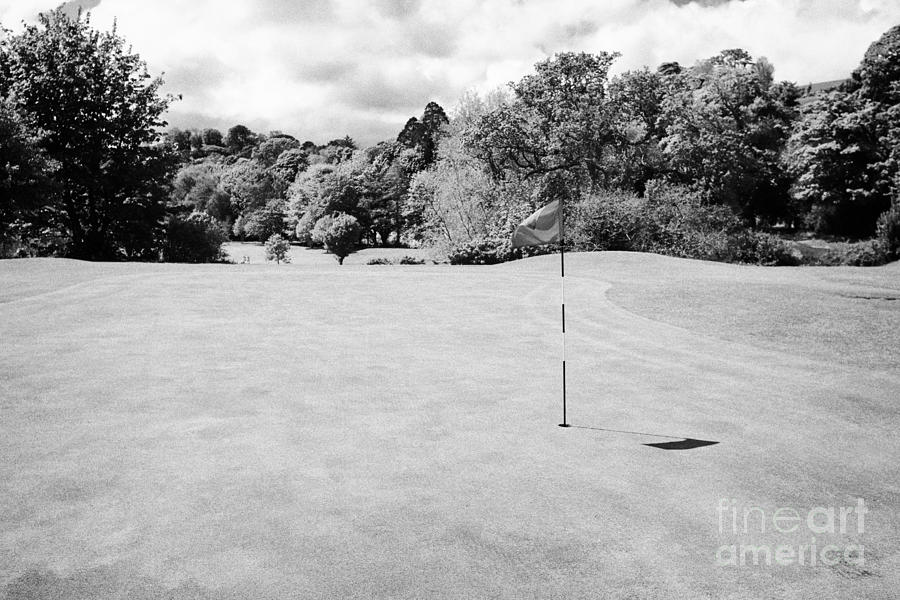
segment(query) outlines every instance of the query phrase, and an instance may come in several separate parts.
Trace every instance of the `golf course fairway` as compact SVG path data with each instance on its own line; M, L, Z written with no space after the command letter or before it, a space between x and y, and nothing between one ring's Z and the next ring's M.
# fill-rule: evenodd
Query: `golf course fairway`
M900 263L874 268L763 268L614 252L566 255L568 428L561 428L559 256L550 255L487 267L367 266L360 254L340 265L321 253L295 249L293 264L200 265L91 263L60 259L0 260L0 599L173 598L474 598L795 599L897 598L900 584Z

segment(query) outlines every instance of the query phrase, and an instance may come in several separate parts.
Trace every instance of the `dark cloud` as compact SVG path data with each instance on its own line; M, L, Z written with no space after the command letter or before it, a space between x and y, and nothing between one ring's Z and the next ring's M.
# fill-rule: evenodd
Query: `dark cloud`
M79 10L84 13L87 12L101 4L101 0L70 0L60 5L60 7L65 14L73 18L77 16L79 12Z

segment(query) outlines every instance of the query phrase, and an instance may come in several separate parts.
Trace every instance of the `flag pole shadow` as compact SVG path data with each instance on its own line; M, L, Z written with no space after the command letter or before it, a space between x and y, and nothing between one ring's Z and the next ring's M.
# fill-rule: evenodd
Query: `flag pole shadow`
M632 435L661 438L664 438L673 441L648 443L642 445L665 450L686 450L719 444L718 441L703 440L678 436L674 436L632 431L567 424L560 424L561 427L566 427Z

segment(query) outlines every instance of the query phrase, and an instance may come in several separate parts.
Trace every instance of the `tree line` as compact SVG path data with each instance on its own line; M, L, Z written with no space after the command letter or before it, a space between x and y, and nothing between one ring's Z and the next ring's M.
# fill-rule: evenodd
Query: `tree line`
M163 115L174 98L160 94L160 82L115 31L94 31L88 17L68 17L58 10L0 41L0 246L5 254L54 254L91 259L214 261L226 239L267 241L274 235L308 245L324 245L340 259L356 245L430 245L454 262L494 262L522 256L507 241L513 227L539 205L563 197L571 213L571 243L577 248L640 250L710 259L787 264L793 255L782 240L786 231L859 240L860 263L882 262L897 257L900 222L900 27L894 27L872 44L849 79L837 88L811 96L792 82L775 81L773 64L735 48L688 66L673 63L608 75L618 53L560 53L537 64L534 73L486 96L467 92L449 113L432 101L391 139L362 149L348 136L319 144L276 131L259 134L244 126L164 131Z

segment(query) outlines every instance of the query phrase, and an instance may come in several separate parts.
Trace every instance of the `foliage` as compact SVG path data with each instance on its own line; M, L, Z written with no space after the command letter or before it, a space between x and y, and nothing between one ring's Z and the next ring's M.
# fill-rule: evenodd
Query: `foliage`
M422 168L426 167L434 161L437 144L444 133L449 121L442 107L434 102L429 102L426 106L421 121L415 117L410 118L398 136L397 141L407 148L415 150L420 159Z
M894 199L890 208L881 215L877 222L877 239L884 251L886 260L893 260L900 259L900 199L900 193Z
M263 208L254 211L248 214L243 222L243 235L252 239L256 239L260 241L270 239L272 236L284 233L285 225L284 202L278 199L269 201Z
M249 213L261 208L270 200L278 196L272 175L258 163L242 157L221 174L220 184L223 191L229 195L233 209L237 213Z
M890 205L891 175L888 163L890 150L885 116L879 105L856 94L843 91L833 91L808 104L789 142L785 160L795 178L791 192L806 214L807 225L817 232L862 237L874 234L877 217Z
M512 248L509 235L494 236L486 236L470 240L451 246L447 253L447 259L451 265L490 265L528 257L556 252L556 246L551 245L519 248Z
M48 220L48 207L42 205L42 197L49 192L48 165L40 147L40 139L28 131L22 119L11 102L3 99L0 103L0 199L0 243L18 246L23 243L22 239L38 233L39 223Z
M223 257L222 245L227 241L227 233L218 222L206 213L195 212L184 218L177 216L172 216L168 219L166 227L166 238L162 250L162 259L167 262L200 263L221 261Z
M405 255L398 261L400 265L421 265L425 264L425 260L406 255Z
M248 157L252 151L253 147L258 143L258 136L251 130L245 126L238 124L229 129L224 140L224 144L233 155Z
M459 134L453 134L442 139L439 146L438 158L433 167L417 174L412 179L404 206L404 214L409 229L408 233L412 241L451 246L463 246L471 241L483 239L492 235L510 232L529 213L533 186L528 182L516 179L496 181L482 162L472 155Z
M356 218L348 214L338 213L331 218L321 237L323 243L326 250L334 255L341 265L345 257L354 252L359 242L362 230Z
M611 186L643 193L647 181L659 177L666 172L666 160L660 148L660 141L664 136L663 103L667 88L667 79L660 73L646 69L626 72L612 79L609 85L609 101L613 114L612 123L615 133L615 142L610 149L614 168L609 180Z
M607 98L606 88L608 69L619 54L560 53L535 65L536 72L511 85L515 100L481 117L476 126L467 130L467 141L477 157L485 161L497 177L504 177L513 172L527 178L556 171L567 171L577 175L576 181L605 183L612 173L607 160L607 148L615 139L611 110Z
M40 146L47 160L54 162L53 181L57 184L46 202L54 208L53 228L71 239L69 253L78 258L105 259L118 257L149 258L155 256L162 233L168 182L176 160L169 145L159 143L158 127L164 124L161 118L171 98L159 96L160 79L152 79L138 54L132 54L126 43L115 31L103 33L92 29L87 18L67 16L61 8L39 16L38 25L25 25L23 32L0 39L0 96L9 100L31 131L42 131Z
M868 48L859 66L853 73L848 90L857 92L864 98L890 106L900 104L900 25L896 25L886 32Z
M398 260L394 260L386 257L379 257L368 260L366 264L369 265L392 265L396 264L403 265L421 265L425 264L425 260L409 256L404 256Z
M589 195L571 209L567 227L571 244L580 250L611 250L649 252L696 259L763 264L796 264L796 259L786 244L768 234L746 230L738 216L728 207L709 203L703 194L684 187L651 180L644 197L621 191L598 190Z
M791 138L786 158L795 180L793 191L795 198L809 213L808 223L816 232L863 237L875 235L878 216L890 207L892 195L896 194L900 169L900 68L897 60L900 55L900 26L891 29L871 45L849 83L841 89L819 97L807 107Z
M230 196L223 189L221 185L222 169L220 163L203 161L189 164L181 168L175 175L170 196L172 206L184 210L206 212L219 221L224 223L233 221L235 215Z
M666 126L660 145L671 176L676 181L697 186L707 192L713 202L730 205L751 224L772 224L788 217L788 179L779 160L781 149L790 133L791 124L795 116L799 92L793 84L772 84L771 65L764 59L755 60L743 50L728 50L666 79L667 91L661 104L661 120Z
M280 156L286 151L299 148L300 144L294 137L283 134L270 137L256 147L252 152L252 158L266 168L274 166Z
M281 262L289 263L291 259L289 255L290 245L289 241L285 239L279 234L274 234L269 237L265 243L266 257L266 261L275 261L279 266Z

